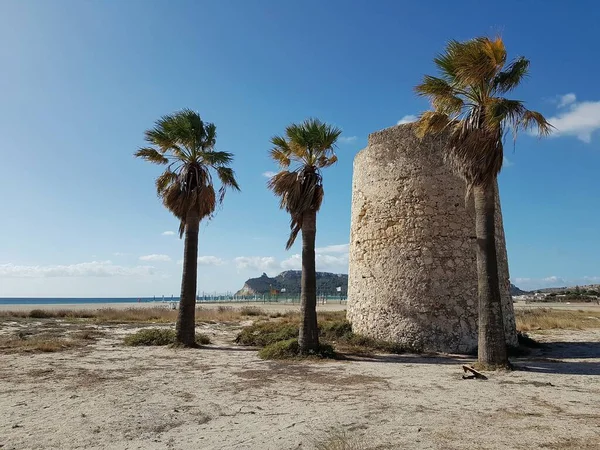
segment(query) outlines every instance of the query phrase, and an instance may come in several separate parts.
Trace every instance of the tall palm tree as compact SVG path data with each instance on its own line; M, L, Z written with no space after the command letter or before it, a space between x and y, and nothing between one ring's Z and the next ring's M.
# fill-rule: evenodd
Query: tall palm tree
M183 346L195 346L195 310L197 279L197 264L199 224L202 219L211 217L217 205L222 203L227 188L240 190L233 171L229 166L234 159L231 153L214 150L216 139L216 125L204 122L198 113L188 109L184 109L171 115L167 115L159 119L153 128L145 132L145 139L151 146L139 149L134 155L152 163L166 166L165 170L156 180L156 190L165 207L180 220L179 232L180 238L185 234L185 242L180 302L176 328L176 342ZM216 195L211 171L217 174L221 185Z
M508 366L498 274L495 233L495 193L497 178L503 164L503 140L507 131L511 130L515 139L518 131L536 127L540 136L550 134L552 127L542 114L527 109L522 101L509 99L502 97L519 85L528 73L529 61L521 56L507 64L507 54L502 38L492 39L484 37L463 42L451 41L447 46L444 53L434 59L440 77L426 75L421 84L415 87L417 94L430 98L432 110L422 114L417 122L417 134L421 137L428 133L447 133L449 140L448 150L445 155L447 163L466 180L467 196L474 194L476 221L479 310L478 362L484 367Z
M300 124L291 124L285 130L285 136L274 136L271 140L273 147L269 154L283 169L269 180L268 186L280 199L280 207L291 215L290 235L286 245L286 250L291 248L299 232L302 231L301 320L299 335L299 347L301 354L317 350L319 346L316 306L316 278L315 255L316 215L321 205L324 194L322 183L321 169L331 166L338 160L333 150L337 140L341 133L340 129L322 122L317 119L309 119ZM293 170L289 170L293 164Z

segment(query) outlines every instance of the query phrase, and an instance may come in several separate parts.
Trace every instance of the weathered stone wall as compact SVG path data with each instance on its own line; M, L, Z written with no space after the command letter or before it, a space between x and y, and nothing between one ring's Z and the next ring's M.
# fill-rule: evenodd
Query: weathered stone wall
M430 138L420 141L414 136L413 126L409 124L390 128L369 135L369 145L356 156L354 163L351 231L349 263L348 316L354 331L364 335L418 347L426 350L448 352L470 352L477 346L477 284L474 211L472 203L465 205L465 186L463 181L452 173L443 163L442 154L444 142L441 138ZM509 289L508 267L501 214L499 210L497 221L499 267L508 344L516 344L513 309Z

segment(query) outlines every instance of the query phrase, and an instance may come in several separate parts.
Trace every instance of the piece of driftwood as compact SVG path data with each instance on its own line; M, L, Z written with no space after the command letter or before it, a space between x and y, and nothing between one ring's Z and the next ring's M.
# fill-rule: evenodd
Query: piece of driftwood
M487 380L488 378L480 372L475 369L472 367L466 365L462 365L465 374L470 372L473 375L463 375L462 378L465 379L474 379L474 378L478 379Z

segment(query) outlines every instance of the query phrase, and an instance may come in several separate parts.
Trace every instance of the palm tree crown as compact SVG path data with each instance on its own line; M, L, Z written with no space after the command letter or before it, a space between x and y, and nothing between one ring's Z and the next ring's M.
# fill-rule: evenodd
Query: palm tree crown
M541 113L526 109L522 101L506 99L501 96L516 88L528 73L529 61L521 56L507 64L507 54L502 38L490 39L486 37L463 42L452 41L446 46L446 52L433 59L440 73L439 77L426 75L416 89L417 94L430 98L433 110L422 114L417 123L417 134L422 137L427 133L436 133L448 130L450 134L450 149L446 156L452 167L466 179L468 193L475 185L485 185L494 181L501 169L503 160L503 139L507 130L511 129L515 138L519 130L537 127L540 135L548 135L552 128Z
M145 131L145 140L152 146L139 149L134 155L156 164L167 165L166 169L156 180L157 195L162 198L163 203L180 221L180 237L185 233L188 215L192 212L201 219L212 215L217 205L222 203L227 187L240 191L234 172L229 166L233 159L232 153L214 150L216 139L216 125L203 122L199 114L189 109L185 109L171 115L167 115L158 120L153 129ZM217 197L213 185L213 180L210 168L215 171L221 183Z
M322 122L317 119L309 119L300 124L292 124L285 129L285 136L276 136L271 139L273 146L270 155L280 166L282 170L269 180L268 186L275 194L281 198L280 207L291 214L291 233L286 245L286 250L292 246L302 226L304 212L311 210L319 211L324 194L320 169L333 165L337 160L334 150L336 141L341 133L340 129ZM288 171L292 165L296 167Z

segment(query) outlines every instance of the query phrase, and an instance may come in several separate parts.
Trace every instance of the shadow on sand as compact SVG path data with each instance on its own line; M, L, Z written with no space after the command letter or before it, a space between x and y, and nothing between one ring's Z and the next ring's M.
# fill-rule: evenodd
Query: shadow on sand
M600 342L552 342L542 345L544 346L527 357L515 359L515 363L520 369L533 372L555 374L586 375L600 375Z
M550 342L537 349L532 349L529 355L511 359L517 370L521 370L540 373L579 375L600 375L600 342ZM367 356L347 355L347 360L402 364L431 364L456 365L469 364L477 360L474 355L445 355L435 354L429 355L405 354L403 355L373 355Z

